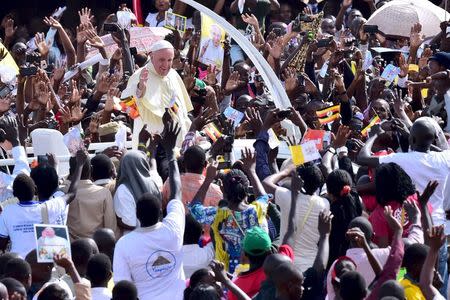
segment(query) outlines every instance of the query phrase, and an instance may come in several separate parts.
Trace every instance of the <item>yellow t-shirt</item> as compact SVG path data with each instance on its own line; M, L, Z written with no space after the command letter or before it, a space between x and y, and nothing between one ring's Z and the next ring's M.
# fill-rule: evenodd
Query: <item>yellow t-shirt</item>
M400 283L403 287L405 292L405 296L406 300L426 300L419 286L415 284L410 280L406 278L405 278L400 281Z

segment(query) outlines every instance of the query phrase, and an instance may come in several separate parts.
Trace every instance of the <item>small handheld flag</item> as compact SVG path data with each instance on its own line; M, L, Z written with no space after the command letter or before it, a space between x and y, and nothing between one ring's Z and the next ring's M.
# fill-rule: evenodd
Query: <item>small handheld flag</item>
M369 123L361 132L361 133L363 136L367 136L369 129L375 125L380 123L381 121L381 120L378 115L375 115Z
M292 146L289 147L294 165L296 166L321 158L320 154L317 149L315 144L313 141L309 141L300 145L296 145Z
M339 118L340 114L339 115L340 109L340 105L335 105L322 110L316 112L317 115L319 119L320 124L322 125L330 123Z
M203 132L214 142L216 142L218 138L219 138L223 135L222 134L213 123L209 123L203 128Z

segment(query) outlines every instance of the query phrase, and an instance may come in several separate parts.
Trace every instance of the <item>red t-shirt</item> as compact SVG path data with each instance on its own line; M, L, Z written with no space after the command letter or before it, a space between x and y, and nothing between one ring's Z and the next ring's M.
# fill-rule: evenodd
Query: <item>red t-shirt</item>
M234 283L244 292L251 298L252 298L259 292L261 284L266 278L266 273L265 275L264 271L262 267L252 272L247 274L240 275L235 279ZM288 256L293 262L294 256L294 252L292 248L288 245L281 245L278 250L278 254L282 254ZM228 300L237 300L237 297L229 291L228 296Z
M390 242L392 241L393 233L388 224L385 218L384 213L384 208L378 204L377 206L371 214L370 213L369 220L373 227L374 236L373 237L373 242L378 243L380 237L388 237ZM400 222L403 220L403 237L407 237L409 233L409 229L410 225L407 213L399 203L394 201L387 203L392 207L394 217ZM406 199L411 200L418 204L417 194L413 194ZM428 206L429 211L431 206Z

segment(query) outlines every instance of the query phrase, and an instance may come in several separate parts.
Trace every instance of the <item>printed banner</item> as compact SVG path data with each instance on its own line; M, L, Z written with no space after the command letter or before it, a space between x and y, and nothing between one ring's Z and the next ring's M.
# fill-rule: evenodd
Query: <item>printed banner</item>
M221 77L221 71L222 71L224 55L223 42L225 39L225 30L220 26L212 19L206 15L202 13L201 16L201 37L199 57L199 62L205 65L210 66L210 65L216 68L217 75Z
M130 47L136 47L137 52L148 52L153 44L158 41L163 39L165 36L171 32L169 29L161 27L154 28L146 27L131 27L129 31L130 33ZM110 33L101 37L101 38L105 45L105 50L110 58L118 47L114 41ZM90 58L100 52L96 48L90 47L86 59Z
M315 143L317 150L321 151L323 148L323 142L325 135L325 130L319 130L309 129L308 127L308 129L304 136L303 135L302 143L308 142L311 141Z

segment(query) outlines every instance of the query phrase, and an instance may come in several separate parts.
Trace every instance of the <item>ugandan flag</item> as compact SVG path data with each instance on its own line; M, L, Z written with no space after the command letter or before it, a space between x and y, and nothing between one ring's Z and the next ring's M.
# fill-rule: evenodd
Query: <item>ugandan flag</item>
M369 129L375 125L380 123L381 121L381 120L378 115L375 115L370 122L361 132L362 136L367 136Z
M340 114L339 115L340 109L340 105L335 105L322 110L316 112L317 115L319 119L320 124L322 125L330 123L339 118Z
M203 132L214 142L216 142L218 138L219 138L223 135L222 134L213 123L209 123L203 128Z

